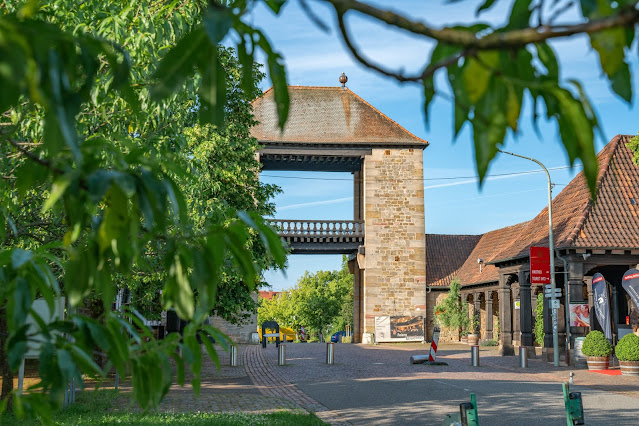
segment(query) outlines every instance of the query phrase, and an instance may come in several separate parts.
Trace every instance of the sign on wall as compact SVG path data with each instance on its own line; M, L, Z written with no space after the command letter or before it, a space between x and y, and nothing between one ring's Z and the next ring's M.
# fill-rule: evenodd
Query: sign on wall
M548 247L534 247L530 246L530 284L551 284L550 273L550 255Z
M590 316L589 307L588 303L584 302L570 302L570 327L590 327Z
M422 316L375 316L375 342L419 341L424 340L424 320Z

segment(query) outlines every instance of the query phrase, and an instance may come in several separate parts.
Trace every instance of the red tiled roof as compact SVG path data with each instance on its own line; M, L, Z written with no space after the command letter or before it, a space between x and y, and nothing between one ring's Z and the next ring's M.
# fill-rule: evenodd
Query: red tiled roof
M434 250L427 248L426 253L427 284L434 286L448 286L450 282L453 278L458 278L463 285L474 283L494 282L498 280L498 272L496 266L487 264L490 261L503 249L504 245L512 241L530 222L526 222L519 224L503 228L480 235L478 241L460 267L445 277L435 280L429 280L428 270L430 265L433 261L428 254L433 254ZM477 259L483 259L481 269Z
M597 199L593 203L582 171L553 199L553 227L554 245L558 248L589 248L634 249L639 248L639 167L632 162L633 154L626 145L630 136L618 135L610 141L598 155L599 169L597 184ZM495 261L528 256L529 246L548 246L548 209L546 208L535 217L512 244L506 247L496 256Z
M609 143L612 153L602 160L600 164L602 171L598 187L597 199L594 204L590 203L575 227L561 245L565 246L587 248L599 247L604 248L639 248L639 166L632 162L633 154L626 145L630 136L618 136Z
M427 146L428 142L415 136L358 96L347 88L331 87L289 86L290 106L288 118L283 133L279 130L273 90L269 89L260 97L253 101L254 115L259 124L252 128L251 133L261 142L341 143L406 145Z
M448 286L452 278L452 274L461 267L477 244L482 235L448 235L426 234L426 279L427 283L438 283L433 285Z
M277 295L281 294L281 292L275 291L267 291L261 290L263 291L259 291L259 298L264 299L270 300Z

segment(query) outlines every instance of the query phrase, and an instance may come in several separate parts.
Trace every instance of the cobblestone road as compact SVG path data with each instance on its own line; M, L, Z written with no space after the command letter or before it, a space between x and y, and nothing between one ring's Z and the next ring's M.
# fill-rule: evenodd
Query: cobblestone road
M196 400L190 386L173 386L160 407L162 411L248 412L252 413L285 410L301 410L313 412L330 424L439 424L446 413L455 412L460 402L468 400L470 392L477 392L480 417L497 424L509 424L513 416L522 416L521 424L565 424L560 383L568 380L570 370L575 372L573 389L583 393L588 424L635 424L639 411L639 379L625 376L611 376L565 367L556 368L538 359L530 359L528 369L518 368L518 357L499 357L495 348L481 348L481 368L470 367L468 345L441 345L438 355L448 366L409 365L410 355L427 354L428 346L419 344L356 345L340 344L335 345L335 365L325 364L326 344L290 344L286 344L287 362L285 366L278 366L276 346L240 346L242 366L230 368L228 354L220 353L222 368L218 371L210 360L203 363L201 396ZM605 420L614 413L613 422Z

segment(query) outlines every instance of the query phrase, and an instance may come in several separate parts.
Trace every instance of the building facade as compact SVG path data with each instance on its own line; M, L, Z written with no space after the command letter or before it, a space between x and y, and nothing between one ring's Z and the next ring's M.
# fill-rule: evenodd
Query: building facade
M588 305L590 309L590 326L570 326L571 348L576 337L584 336L590 329L600 329L593 307L592 276L598 272L604 276L608 285L614 336L618 338L629 332L636 332L639 325L639 312L620 285L624 272L639 265L639 168L632 160L633 154L626 145L630 137L619 135L612 139L598 155L599 166L596 199L592 200L582 172L577 175L553 200L553 227L556 253L555 272L557 286L562 290L558 320L560 351L564 350L566 342L566 292L568 303ZM533 328L538 294L544 292L541 285L531 284L529 250L531 246L548 246L548 209L546 208L532 220L477 236L427 235L427 285L430 291L429 303L431 307L443 298L452 279L457 278L461 284L463 298L480 320L481 339L498 338L502 354L513 354L517 346L530 346L534 345ZM545 352L552 359L552 333L548 300L544 298ZM432 309L428 310L431 330L433 323ZM453 340L458 337L448 332L445 337ZM457 257L445 255L452 252L457 253Z

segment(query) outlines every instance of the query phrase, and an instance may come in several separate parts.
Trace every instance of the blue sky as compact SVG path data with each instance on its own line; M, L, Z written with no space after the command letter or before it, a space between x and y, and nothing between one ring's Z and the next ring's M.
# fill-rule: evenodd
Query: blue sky
M424 173L426 232L448 234L478 234L531 219L547 204L546 179L544 173L514 174L539 169L534 163L501 154L491 165L488 178L480 189L477 181L471 132L467 125L453 141L452 104L439 97L430 106L430 129L425 127L422 90L418 84L399 84L359 65L349 54L338 35L331 10L322 4L308 2L319 17L330 26L330 31L325 33L312 23L299 7L298 1L285 6L278 17L261 5L254 9L249 19L269 36L274 47L283 54L287 67L288 82L292 85L339 86L338 77L343 71L348 75L348 88L414 134L431 142L424 152ZM313 173L266 171L260 180L281 186L283 192L275 198L278 219L352 219L352 176L347 173ZM607 140L596 139L597 152L616 134L636 134L639 129L639 109L634 97L632 107L611 93L586 36L551 42L561 60L562 79L576 78L582 82L598 113ZM365 56L379 63L409 72L418 70L429 56L433 45L410 35L354 16L347 21L353 38ZM531 128L531 99L525 99L519 134L509 136L503 149L536 158L549 167L555 188L553 194L557 195L581 168L578 163L571 170L555 124L539 119L540 136ZM480 2L471 0L454 3L439 1L410 1L392 2L393 8L432 25L444 26L475 21L474 12ZM281 272L267 272L265 278L275 291L292 287L304 271L339 269L342 256L291 255L285 277ZM498 23L507 20L510 1L501 0L490 12L482 15L480 20ZM634 89L639 86L636 42L630 55ZM565 21L574 20L576 15L566 15ZM271 82L265 81L262 88L267 89Z

